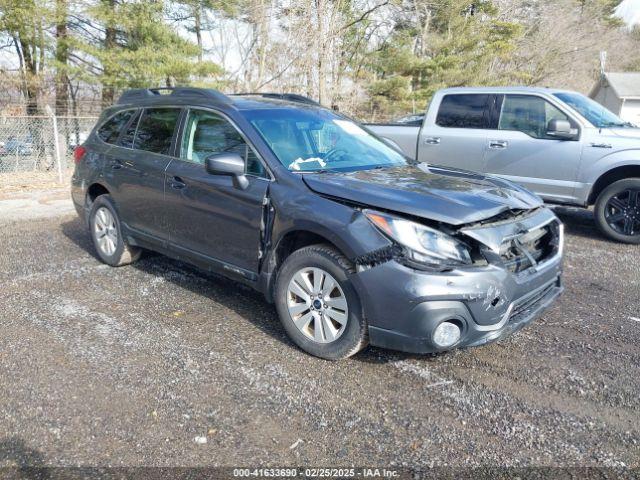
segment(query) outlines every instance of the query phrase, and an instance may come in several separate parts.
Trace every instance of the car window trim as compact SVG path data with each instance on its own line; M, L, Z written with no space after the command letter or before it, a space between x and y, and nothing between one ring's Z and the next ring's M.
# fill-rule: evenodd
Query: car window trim
M575 140L562 140L565 141L578 141L581 139L582 131L582 123L573 115L560 105L559 105L551 99L546 96L534 92L530 93L526 92L507 92L498 94L503 96L500 111L498 114L496 128L491 130L502 132L507 131L517 131L522 133L535 140L546 140L557 141L560 139L554 138L542 138L534 137L526 133L519 130L501 130L498 128L503 104L504 106L504 97L509 96L520 96L537 97L550 104L564 114L571 120L570 123L573 123L572 128L575 128L579 132Z
M238 126L230 117L219 110L211 107L195 106L190 105L185 107L184 108L184 116L181 122L179 134L179 137L176 142L176 147L180 146L179 151L174 151L175 155L173 158L186 163L194 165L201 165L204 169L204 165L185 159L181 157L182 152L181 151L182 141L185 131L188 116L191 110L196 110L207 111L218 115L230 123L233 128L237 131L247 144L253 150L268 176L269 177L260 176L246 171L247 167L247 163L245 160L245 175L255 178L270 181L275 181L275 177L263 158L259 151Z

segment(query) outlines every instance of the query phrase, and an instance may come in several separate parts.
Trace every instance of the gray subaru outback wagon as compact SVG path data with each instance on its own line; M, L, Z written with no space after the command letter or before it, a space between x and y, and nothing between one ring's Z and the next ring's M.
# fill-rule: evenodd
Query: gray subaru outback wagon
M359 124L304 97L284 94L226 95L213 90L189 88L127 90L115 105L106 109L85 143L75 149L75 172L72 179L72 197L78 212L86 221L99 257L110 266L121 266L137 260L142 249L150 249L224 275L260 290L275 306L286 331L299 348L327 360L348 357L369 344L421 354L484 344L517 330L537 317L561 294L562 224L537 196L509 181L456 169L415 162Z

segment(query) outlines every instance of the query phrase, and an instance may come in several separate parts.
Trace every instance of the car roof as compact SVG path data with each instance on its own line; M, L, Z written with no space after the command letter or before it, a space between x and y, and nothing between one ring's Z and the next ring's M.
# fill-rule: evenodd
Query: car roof
M545 87L508 86L496 86L494 87L458 87L446 88L439 91L442 94L467 93L535 93L542 94L571 93L577 93L569 90L558 89Z
M175 88L155 88L126 90L117 101L116 107L122 107L161 106L165 105L178 106L187 105L212 106L242 110L289 108L300 108L317 109L324 108L318 103L309 98L300 95L287 93L265 93L233 94L227 95L212 89L185 87L177 87Z

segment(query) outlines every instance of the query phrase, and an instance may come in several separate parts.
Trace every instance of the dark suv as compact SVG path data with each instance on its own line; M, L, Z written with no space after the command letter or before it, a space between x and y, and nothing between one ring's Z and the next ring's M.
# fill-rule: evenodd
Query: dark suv
M281 321L294 342L309 353L328 359L345 358L369 344L420 353L484 344L524 326L550 305L561 292L562 225L538 197L510 182L492 177L413 161L357 123L304 98L291 95L227 96L212 90L188 88L131 90L124 93L115 106L106 109L87 141L75 151L76 168L72 181L72 197L78 212L87 222L99 257L109 265L120 266L136 260L145 247L225 275L254 287L275 303Z

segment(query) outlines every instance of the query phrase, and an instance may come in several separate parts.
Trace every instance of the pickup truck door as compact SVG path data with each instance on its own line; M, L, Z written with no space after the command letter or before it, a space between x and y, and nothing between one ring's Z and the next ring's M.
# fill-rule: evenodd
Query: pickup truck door
M569 115L543 97L532 94L508 94L497 97L495 114L499 117L494 130L489 130L484 157L485 161L484 172L497 175L522 185L549 201L564 203L574 203L576 183L582 148L581 142L576 140L560 140L547 135L547 126L550 120L555 119L569 120L573 128L578 128L578 123Z
M484 165L484 153L487 137L491 111L494 95L483 93L456 94L445 94L440 101L436 97L429 108L418 141L418 152L417 159L422 162L447 166L474 171L482 172Z
M386 140L390 140L393 146L396 146L400 148L404 154L411 158L416 158L416 150L417 140L421 127L414 125L387 125L381 124L379 125L371 124L366 126L376 134Z
M263 204L270 181L261 161L233 124L220 114L209 110L192 109L185 113L176 155L167 168L165 178L165 200L169 239L172 250L225 270L232 271L246 278L253 278L258 269L263 209ZM248 185L243 189L236 187L231 176L211 175L205 170L204 161L207 156L226 152L237 153L245 157Z

